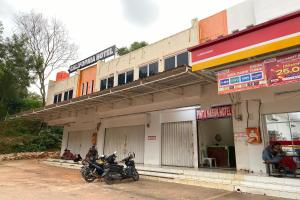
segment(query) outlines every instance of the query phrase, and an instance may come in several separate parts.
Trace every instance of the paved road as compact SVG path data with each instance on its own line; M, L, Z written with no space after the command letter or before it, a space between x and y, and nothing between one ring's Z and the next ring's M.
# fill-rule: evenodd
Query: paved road
M20 161L0 162L0 200L74 200L95 199L118 200L170 200L168 199L177 200L237 200L241 199L246 200L279 200L282 198L275 198L256 195L242 194L220 190L177 184L153 181L142 179L138 182L126 181L118 182L113 185L107 185L103 182L85 183L81 178L78 170L67 169L47 165L40 163L36 160Z

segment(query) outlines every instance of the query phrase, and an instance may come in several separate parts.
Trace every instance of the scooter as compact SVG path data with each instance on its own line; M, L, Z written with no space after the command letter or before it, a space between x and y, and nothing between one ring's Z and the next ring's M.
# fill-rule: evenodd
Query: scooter
M85 160L82 162L83 164L80 171L82 176L86 182L92 182L96 179L98 178L99 180L102 176L104 171L105 157L106 159L105 155L103 155L99 157L99 159L94 162L93 162L89 160Z
M102 176L103 177L106 184L112 184L114 180L121 180L131 178L135 181L139 181L139 175L135 167L135 163L133 159L134 157L135 159L135 153L129 153L128 156L121 161L125 163L125 167L122 165L120 165L116 162L117 152L114 152L114 153L106 158L106 163L104 167L104 172Z

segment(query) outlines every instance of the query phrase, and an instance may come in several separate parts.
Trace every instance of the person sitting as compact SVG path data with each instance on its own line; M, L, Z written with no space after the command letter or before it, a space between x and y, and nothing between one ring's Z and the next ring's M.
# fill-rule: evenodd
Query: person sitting
M91 161L91 162L95 162L98 158L98 152L94 144L89 150L87 154L85 159Z
M282 151L281 144L277 142L275 143L270 145L265 148L262 153L262 158L265 162L267 164L273 164L275 167L275 169L279 169L279 165L284 156L284 152Z
M68 160L74 160L75 158L75 156L69 151L71 150L65 149L63 154L61 158L61 159Z
M72 161L77 162L78 162L82 160L82 158L80 154L76 154L75 157L76 158Z

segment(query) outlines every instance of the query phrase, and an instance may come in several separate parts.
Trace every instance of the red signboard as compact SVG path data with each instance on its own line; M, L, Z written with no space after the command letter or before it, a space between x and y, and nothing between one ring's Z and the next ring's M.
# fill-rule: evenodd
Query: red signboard
M241 66L224 70L218 73L218 94L224 94L258 88L279 85L296 82L300 82L300 53L296 53L298 54L294 54L277 57L252 64L248 65Z
M269 60L264 63L267 76L268 84L270 86L281 85L289 83L298 82L300 82L300 53L296 54L284 56L283 56Z
M221 107L216 107L208 109L201 109L197 110L197 119L200 120L211 119L216 118L220 118L231 117L232 115L232 113L231 106L219 106Z
M224 94L252 89L263 87L265 87L267 82L266 79L263 63L253 63L255 64L251 64L225 70L218 73L218 93L220 94Z
M238 50L261 43L272 40L292 34L300 32L300 16L287 20L281 21L274 24L263 26L258 26L248 30L242 31L229 37L224 38L222 41L211 44L204 44L192 50L192 62L196 62L222 55L223 54L231 52Z
M156 140L156 136L148 136L148 140Z

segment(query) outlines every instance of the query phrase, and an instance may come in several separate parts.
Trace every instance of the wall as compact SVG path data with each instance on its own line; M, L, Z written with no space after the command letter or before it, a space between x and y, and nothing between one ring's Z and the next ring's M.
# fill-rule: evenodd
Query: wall
M55 93L56 94L61 93L68 90L73 89L73 98L75 97L77 90L77 84L78 76L77 74L64 80L56 81L49 80L47 96L46 105L54 104L53 103Z
M154 165L161 165L161 117L160 112L153 112L147 114L146 124L145 137L145 153L144 157L145 161L144 162L145 164ZM156 138L157 139L148 140L148 136L155 136ZM146 125L149 124L149 126Z
M230 118L225 118L223 119L198 120L198 123L199 145L203 145L202 144L206 146L210 145L214 145L218 142L215 141L215 135L217 134L221 135L222 139L222 141L217 144L221 145L234 146L234 139L233 128L232 119Z
M253 0L248 0L227 9L227 20L228 32L229 34L237 30L242 30L251 25L255 25L254 6Z
M93 91L96 91L96 68L97 70L96 65L89 67L84 69L78 72L80 73L78 84L77 88L78 86L77 96L81 96L82 92L82 84L84 84L84 89L83 93L85 96L86 92L86 86L88 82L88 89L87 94L90 94L91 92L92 85L92 81L94 81Z
M198 44L198 25L196 20L192 20L192 27L188 29L156 42L147 46L134 51L107 62L99 61L97 67L97 90L100 90L100 80L109 76L115 75L115 84L117 84L116 80L118 74L127 71L134 69L134 80L137 80L139 75L139 67L151 62L158 61L159 65L159 72L164 71L164 57L188 50L186 49Z
M278 0L253 0L254 2L254 8L255 18L256 24L262 23L269 20L300 10L300 0L284 0L286 1Z

